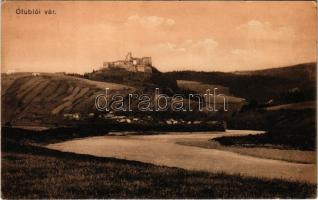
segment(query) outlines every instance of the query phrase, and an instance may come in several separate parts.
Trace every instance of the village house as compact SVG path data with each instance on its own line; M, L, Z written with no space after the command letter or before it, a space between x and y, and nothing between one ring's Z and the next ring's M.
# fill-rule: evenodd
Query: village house
M64 118L70 120L80 120L80 114L78 113L72 113L74 114L70 113L67 113L63 115Z

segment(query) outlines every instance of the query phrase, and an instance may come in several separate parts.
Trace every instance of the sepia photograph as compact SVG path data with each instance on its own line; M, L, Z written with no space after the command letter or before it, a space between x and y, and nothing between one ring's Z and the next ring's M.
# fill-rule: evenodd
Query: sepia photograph
M6 199L262 199L317 199L317 86L316 80L317 50L317 1L71 1L9 1L1 1L1 198Z

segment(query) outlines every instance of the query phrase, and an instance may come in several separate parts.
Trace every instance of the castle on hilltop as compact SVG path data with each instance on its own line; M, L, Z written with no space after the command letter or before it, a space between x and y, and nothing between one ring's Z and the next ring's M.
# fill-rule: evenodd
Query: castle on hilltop
M139 72L152 73L152 62L151 57L144 57L140 58L132 57L132 53L130 51L126 56L125 60L121 60L110 62L104 62L103 64L103 68L101 69L121 69L133 72Z

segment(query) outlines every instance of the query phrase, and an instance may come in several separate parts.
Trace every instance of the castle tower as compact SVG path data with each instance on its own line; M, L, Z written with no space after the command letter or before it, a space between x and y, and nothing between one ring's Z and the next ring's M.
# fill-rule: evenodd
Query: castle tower
M132 59L132 53L130 52L128 52L127 56L126 54L126 59L124 60L128 61L131 61Z

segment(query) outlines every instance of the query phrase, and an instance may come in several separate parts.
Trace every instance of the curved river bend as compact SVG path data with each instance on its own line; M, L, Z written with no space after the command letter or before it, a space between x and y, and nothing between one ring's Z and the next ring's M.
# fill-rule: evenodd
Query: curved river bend
M305 182L316 183L316 164L305 164L293 163L285 161L267 159L248 156L226 151L214 149L208 149L197 147L176 144L177 141L196 139L205 139L207 140L218 137L225 136L256 134L262 133L259 131L250 131L244 130L242 131L232 130L224 132L185 133L171 133L156 135L136 135L114 136L102 136L79 139L53 144L47 145L47 148L68 152L92 155L102 157L112 157L121 159L132 160L172 167L177 167L192 170L200 170L212 172L224 172L228 174L239 174L253 177L276 178L301 181Z

